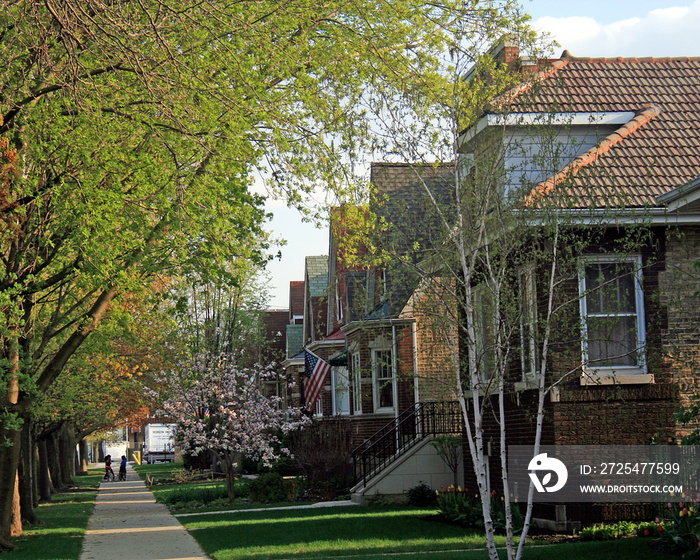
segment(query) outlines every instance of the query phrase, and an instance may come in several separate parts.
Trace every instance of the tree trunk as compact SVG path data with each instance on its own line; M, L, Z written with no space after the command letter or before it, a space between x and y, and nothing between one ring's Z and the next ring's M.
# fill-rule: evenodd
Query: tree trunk
M15 476L15 480L13 496L12 508L11 531L11 537L17 537L22 535L22 522L20 501L19 482L19 472L16 470Z
M38 458L38 475L39 499L42 501L50 501L52 490L51 478L49 470L49 465L47 447L47 438L41 438L37 440Z
M58 445L61 481L64 486L73 486L73 475L75 471L75 439L74 430L72 422L66 422L61 428L58 433Z
M17 467L19 459L21 436L20 430L12 430L0 425L0 441L6 442L10 445L0 448L0 515L3 517L0 520L0 549L12 549L16 548L10 542L13 505L15 493L15 484L17 476Z
M57 491L61 490L64 486L62 482L61 471L61 467L59 459L59 453L58 436L56 432L52 432L46 440L48 463L51 481L55 490Z
M84 436L79 442L79 459L80 471L76 474L84 475L88 475L88 455L89 457L88 442Z
M236 474L235 463L232 457L228 453L224 453L224 455L221 459L221 464L224 470L226 482L228 498L230 503L233 503L235 499L235 490Z
M33 425L30 418L26 416L22 429L21 453L19 467L19 491L21 514L21 521L34 524L38 522L34 509L35 499L34 469L35 443L33 433Z

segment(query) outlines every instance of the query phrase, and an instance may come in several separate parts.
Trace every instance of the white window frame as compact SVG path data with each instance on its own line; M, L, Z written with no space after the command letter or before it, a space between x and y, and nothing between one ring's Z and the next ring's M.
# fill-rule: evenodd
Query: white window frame
M333 415L350 415L350 385L348 375L348 370L347 366L333 366L331 370L332 395Z
M493 331L494 312L492 295L487 284L483 282L473 288L473 300L475 343L480 383L486 385L493 377L495 381L496 368L495 335Z
M653 381L653 376L648 375L645 352L646 342L646 336L642 266L642 260L640 255L628 255L602 254L600 255L587 255L581 259L579 269L579 284L581 327L581 341L583 372L582 384L601 383L605 384L616 383L644 383ZM635 314L636 341L635 364L629 365L589 366L588 333L588 317L593 315L588 313L588 289L586 285L586 269L589 264L629 264L633 267ZM600 317L617 315L620 313L600 313Z
M375 413L394 412L396 405L396 378L393 357L394 359L392 348L377 348L371 350L372 362L372 378L374 411ZM391 382L392 406L382 406L380 401L381 395L380 384L386 382ZM382 364L390 369L390 376L385 375L380 377L380 373L379 369ZM380 363L380 354L388 355L388 359L382 359Z
M538 370L538 359L536 334L537 330L537 298L535 268L535 263L528 263L520 268L518 272L519 287L520 317L521 359L522 382L526 383L537 380ZM528 360L531 367L527 367Z
M362 414L362 396L361 369L360 352L353 352L351 355L351 369L352 399L353 409L352 414L357 415Z
M322 417L323 415L323 388L321 392L322 393L318 398L315 404L314 412L314 416L317 417Z
M336 276L335 283L335 298L336 314L337 322L340 324L344 323L344 311L342 303L343 303L340 297L339 280Z

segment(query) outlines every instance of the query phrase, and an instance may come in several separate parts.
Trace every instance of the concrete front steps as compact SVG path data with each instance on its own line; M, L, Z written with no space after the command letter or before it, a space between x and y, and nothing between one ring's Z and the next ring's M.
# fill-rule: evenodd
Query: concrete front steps
M432 488L438 490L442 487L447 487L453 484L453 473L439 456L435 448L430 443L433 437L427 437L421 441L378 473L371 477L366 484L361 481L351 489L351 501L362 505L366 504L368 499L384 498L405 501L407 490L423 482ZM458 473L458 484L463 486L463 469L459 468Z

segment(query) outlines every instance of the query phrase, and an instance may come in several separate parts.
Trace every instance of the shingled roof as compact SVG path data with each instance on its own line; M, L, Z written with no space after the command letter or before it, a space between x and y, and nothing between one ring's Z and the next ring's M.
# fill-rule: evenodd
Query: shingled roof
M560 59L553 61L529 80L499 97L500 105L510 113L599 113L629 112L634 115L631 120L607 136L604 140L570 163L556 175L542 182L530 193L529 202L566 184L566 194L576 201L573 206L596 207L609 205L633 207L656 206L658 197L700 176L700 58L575 58L566 50Z

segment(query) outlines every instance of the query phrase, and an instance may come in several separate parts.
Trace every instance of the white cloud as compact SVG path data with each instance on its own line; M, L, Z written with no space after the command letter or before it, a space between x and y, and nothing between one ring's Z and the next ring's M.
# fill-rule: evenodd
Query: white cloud
M589 17L542 17L533 22L533 27L538 31L550 33L563 49L567 49L576 56L602 56L611 57L622 56L653 57L676 56L700 56L700 0L697 0L689 6L655 9L640 17L624 18L604 25Z

